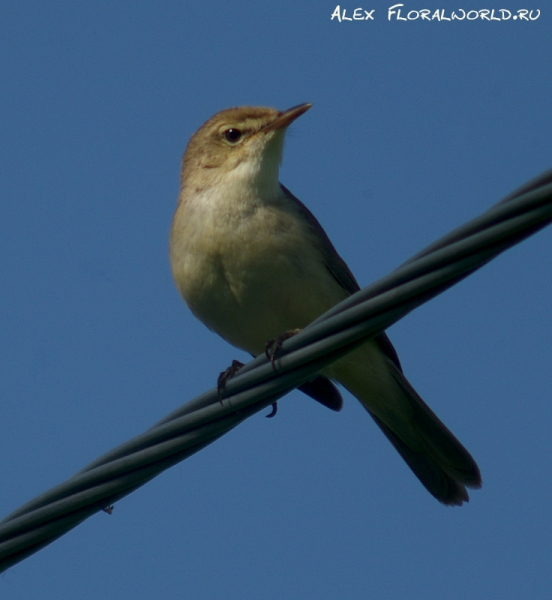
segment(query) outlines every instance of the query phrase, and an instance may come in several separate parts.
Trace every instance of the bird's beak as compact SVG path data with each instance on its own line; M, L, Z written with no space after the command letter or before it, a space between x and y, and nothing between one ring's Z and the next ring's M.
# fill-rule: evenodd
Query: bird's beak
M312 103L305 103L289 109L281 113L272 121L260 130L265 132L284 128L288 126L296 119L307 111L312 107Z

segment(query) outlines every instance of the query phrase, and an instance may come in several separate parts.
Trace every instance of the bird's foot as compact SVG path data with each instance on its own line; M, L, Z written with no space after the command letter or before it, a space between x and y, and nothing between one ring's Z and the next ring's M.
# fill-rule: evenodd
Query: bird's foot
M245 364L233 359L231 366L224 371L220 373L217 382L217 390L219 402L222 403L222 394L227 382L233 378L244 365Z
M276 370L275 360L282 354L282 344L288 339L300 332L300 328L287 331L275 338L268 340L265 347L265 353L267 357L271 362L273 369ZM275 401L272 405L272 412L266 416L268 418L272 418L277 414L278 406Z
M293 329L285 332L275 338L268 340L265 347L265 353L268 359L270 360L274 370L276 369L275 361L278 357L282 355L282 346L285 341L299 333L302 330L298 329Z
M245 364L233 359L231 366L226 369L225 371L221 372L217 380L217 390L219 402L222 404L222 394L227 382L235 376L238 372ZM271 405L272 409L271 413L267 415L267 418L273 418L276 414L278 409L276 401Z

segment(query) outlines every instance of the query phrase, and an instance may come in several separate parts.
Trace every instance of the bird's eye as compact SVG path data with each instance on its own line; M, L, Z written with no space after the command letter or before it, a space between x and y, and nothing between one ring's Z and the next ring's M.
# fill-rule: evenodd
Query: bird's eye
M238 143L242 137L242 133L239 129L233 128L229 128L224 131L223 134L227 142L233 145Z

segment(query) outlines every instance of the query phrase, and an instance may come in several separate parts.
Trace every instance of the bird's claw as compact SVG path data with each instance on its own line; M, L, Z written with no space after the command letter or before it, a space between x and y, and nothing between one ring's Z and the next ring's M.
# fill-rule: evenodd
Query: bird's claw
M233 359L231 366L226 369L225 371L221 372L217 380L217 390L219 402L222 404L222 394L227 382L235 376L238 372L245 364ZM268 419L269 418L273 418L277 413L278 409L277 403L275 401L272 405L272 410L270 414L266 415Z
M273 402L271 406L272 406L272 410L267 416L266 414L266 418L272 418L276 415L278 410L278 406L277 402Z
M222 403L222 394L227 382L233 378L244 365L245 364L233 359L231 366L224 371L220 373L217 382L217 391L219 402Z
M285 341L300 332L300 329L293 329L285 332L275 338L268 340L265 347L265 353L267 357L271 362L272 366L275 371L276 368L275 361L282 353L282 346Z

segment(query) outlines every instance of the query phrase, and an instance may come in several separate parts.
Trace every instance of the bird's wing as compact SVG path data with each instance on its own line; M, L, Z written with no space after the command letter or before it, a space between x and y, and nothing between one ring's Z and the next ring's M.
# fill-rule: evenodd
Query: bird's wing
M348 266L338 253L328 236L319 222L309 209L283 185L280 183L281 188L286 196L296 207L301 216L308 225L313 231L315 239L319 240L321 253L322 253L327 270L342 288L351 295L360 290L360 286ZM393 362L400 372L402 372L402 368L396 351L388 337L384 332L374 338L380 348L387 357Z

